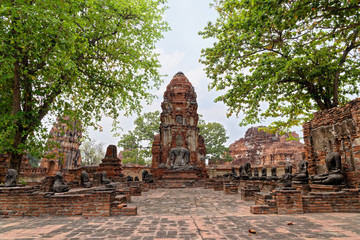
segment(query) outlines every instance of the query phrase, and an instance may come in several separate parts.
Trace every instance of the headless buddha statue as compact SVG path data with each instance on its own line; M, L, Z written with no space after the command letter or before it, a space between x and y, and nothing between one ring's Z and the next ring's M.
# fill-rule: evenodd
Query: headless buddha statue
M254 170L254 177L253 175L252 180L259 180L259 172L257 167L255 167Z
M293 177L293 183L296 184L307 184L308 182L308 162L306 161L304 155L303 158L298 165L298 171Z
M261 169L261 173L260 180L267 180L267 168L266 167L262 167Z
M339 153L330 151L326 151L328 152L325 158L325 161L328 172L327 173L311 176L312 183L318 184L333 185L338 185L343 183L343 175L341 171L341 157ZM325 146L325 150L327 150L326 148Z
M277 179L278 181L277 173L277 169L276 167L272 167L271 170L271 176L269 176L268 175L267 180L271 181L272 180L276 181Z
M61 172L57 172L55 176L55 181L53 185L53 191L57 193L66 192L70 190L70 188L65 182L64 184L63 177L63 176Z
M16 170L14 169L9 169L8 168L7 173L5 177L5 182L4 186L7 187L16 187L17 185L17 176L18 174Z
M280 180L283 184L284 187L290 187L292 186L291 182L292 184L292 165L291 163L287 163L285 167L285 171L284 175L281 176Z
M249 180L252 174L251 173L251 165L248 161L247 163L245 163L242 167L241 179L244 180Z
M92 182L91 184L90 179L88 173L86 171L82 171L81 176L81 186L85 188L91 188L92 186Z

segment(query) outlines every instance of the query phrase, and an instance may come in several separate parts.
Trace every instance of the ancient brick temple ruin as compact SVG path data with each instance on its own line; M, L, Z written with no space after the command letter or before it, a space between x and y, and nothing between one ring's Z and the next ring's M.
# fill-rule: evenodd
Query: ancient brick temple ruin
M309 162L309 171L310 175L321 174L326 172L325 160L326 150L329 150L340 153L342 165L342 170L344 174L346 185L354 187L359 187L360 183L360 99L358 98L350 102L342 107L338 107L315 113L312 120L303 125L306 154L307 161Z
M151 172L156 179L203 179L207 177L204 160L206 154L206 150L203 137L199 133L199 128L197 127L198 119L196 95L194 88L190 82L182 72L177 72L167 87L164 96L164 100L161 106L162 108L160 130L160 134L156 136L153 144L152 151L153 155L151 168Z
M112 179L119 178L119 176L122 172L122 164L120 158L118 158L117 153L117 148L115 145L112 145L108 146L107 151L105 157L99 165L98 169L97 167L97 172L106 172L106 175L112 178Z
M308 164L303 164L305 170L308 165L308 175L300 172L292 174L293 181L290 187L273 188L268 190L254 193L253 198L256 204L251 207L251 212L256 213L276 213L285 214L304 213L327 212L360 212L360 191L359 187L360 167L360 97L341 107L337 107L315 113L313 119L303 125L305 145L305 156Z
M260 127L252 127L247 130L244 138L241 138L233 143L229 147L229 155L234 159L231 163L231 165L241 165L248 162L250 163L252 167L260 167L264 166L269 168L274 166L282 168L289 162L296 166L302 159L302 155L304 152L304 144L297 140L287 140L289 136L288 134L284 135L272 134L259 130ZM290 134L295 138L299 138L299 135L295 131Z
M99 166L87 166L70 169L64 169L61 171L67 186L71 188L69 192L54 192L56 177L47 175L42 175L43 178L41 182L35 182L26 186L20 184L10 187L0 186L0 216L45 216L49 215L56 216L106 216L129 215L137 215L137 210L136 206L128 206L131 197L141 195L141 189L138 182L132 185L126 182L124 177L121 177L122 169L121 161L117 156L117 147L111 144L107 149L106 155ZM83 184L83 176L87 176L87 180L92 183L85 188ZM107 182L103 182L104 173L110 174L106 176ZM26 177L22 172L21 177ZM1 154L0 157L5 157Z
M19 184L10 187L0 186L0 215L9 216L73 215L96 216L137 215L137 206L129 206L131 196L141 196L141 192L162 188L202 187L216 191L222 191L226 194L238 194L240 199L254 202L249 211L256 214L276 213L289 214L324 212L360 212L360 97L343 106L315 113L313 119L303 125L305 145L297 141L287 141L287 136L280 136L259 131L259 127L250 128L245 136L230 146L230 153L235 159L227 169L210 166L205 167L204 160L206 153L205 142L199 133L196 95L194 88L184 74L179 72L173 78L167 87L162 105L160 132L155 138L152 149L153 156L151 168L140 166L122 166L121 155L117 156L117 146L110 145L102 162L97 166L80 166L79 150L81 131L75 128L71 129L62 123L55 124L52 130L53 139L61 146L53 148L54 157L43 159L41 168L33 168L24 163L19 176L27 182L27 186ZM56 179L53 175L61 170L61 177L64 181L64 188L70 187L69 192L54 192ZM4 179L9 160L7 154L0 154L0 178ZM293 137L298 137L297 133L292 133ZM277 172L277 168L284 170Z
M79 122L75 120L70 122L69 117L63 117L62 119L58 117L57 121L52 128L50 132L51 137L48 143L52 145L52 150L47 153L46 157L42 159L41 163L41 167L46 168L48 175L55 175L56 172L65 169L74 169L78 168L81 164L81 157L79 148L81 144L82 130Z

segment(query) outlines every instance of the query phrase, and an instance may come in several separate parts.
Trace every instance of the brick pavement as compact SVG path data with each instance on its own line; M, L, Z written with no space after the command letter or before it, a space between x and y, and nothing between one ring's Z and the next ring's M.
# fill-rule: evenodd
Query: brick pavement
M240 195L226 195L222 192L217 192L209 189L195 188L187 189L160 189L143 192L143 196L133 197L131 205L138 206L138 216L123 216L99 218L71 217L42 217L6 218L0 219L0 239L137 239L141 240L160 239L288 239L360 239L360 213L332 213L288 215L252 215L248 207L254 203L240 201ZM253 228L258 234L252 234L247 231ZM291 221L294 225L287 225Z

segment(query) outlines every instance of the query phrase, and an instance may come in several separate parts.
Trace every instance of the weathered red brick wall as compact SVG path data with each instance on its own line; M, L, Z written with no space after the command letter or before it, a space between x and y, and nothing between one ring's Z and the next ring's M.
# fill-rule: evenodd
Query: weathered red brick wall
M315 113L313 119L303 125L306 158L309 163L309 171L310 175L320 174L326 172L325 158L326 154L325 147L341 154L343 170L346 178L346 181L350 186L357 187L359 186L360 173L360 97L348 103L342 107L337 107Z
M266 214L270 213L289 214L329 212L360 212L360 191L357 187L356 189L345 189L339 192L311 192L307 195L303 195L299 190L273 190L272 194L264 192L258 192L254 194L255 205L251 206L250 211L255 214Z
M330 212L360 212L360 193L359 189L345 189L340 192L312 192L307 196L303 196L303 205L304 213Z
M230 174L232 171L232 167L234 167L237 175L239 175L239 169L240 165L210 165L205 167L208 175L210 179L213 178L215 178L219 176L223 176L225 174ZM278 166L277 169L277 176L282 176L285 172L285 167L283 166ZM267 170L267 176L271 176L271 168L268 167ZM253 167L252 169L252 175L254 172ZM259 173L260 175L260 170L262 169L259 169ZM295 172L295 170L292 171Z
M218 176L224 176L222 175L231 173L232 169L232 166L226 165L216 165L214 166L206 166L206 170L208 175L210 179L212 178L216 178ZM238 175L238 167L236 170Z
M252 189L240 188L240 192L241 200L248 201L254 201L254 197L255 193L261 191L258 189Z
M40 192L34 191L34 188L30 187L17 187L13 188L0 188L0 215L13 216L40 216L44 215L61 216L71 216L75 215L92 216L111 216L111 203L115 198L115 191L94 191L82 194L62 194L48 195L44 192Z
M9 155L7 154L0 154L0 183L3 183L5 181L5 177L7 172L9 161Z
M20 169L19 180L23 181L28 185L35 185L41 182L44 177L45 177L47 173L47 169L43 167L32 167L29 162L29 159L25 156L23 156L23 157Z
M301 191L293 190L274 190L273 192L274 196L275 201L276 199L277 212L280 214L299 214L304 212L303 209L303 200L302 196Z
M235 183L225 183L223 186L224 193L227 194L238 194L238 185Z

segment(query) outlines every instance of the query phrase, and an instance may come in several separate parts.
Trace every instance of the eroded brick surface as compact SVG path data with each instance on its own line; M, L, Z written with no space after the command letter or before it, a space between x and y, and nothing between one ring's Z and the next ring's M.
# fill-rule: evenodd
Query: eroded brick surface
M289 160L295 166L301 161L304 150L304 144L298 141L288 141L288 135L280 136L274 134L266 133L258 129L261 127L251 127L246 131L244 139L243 137L233 143L229 147L229 154L234 160L230 163L233 165L240 165L250 161L252 167L260 167L265 166L269 168L273 166L282 167L282 169ZM297 138L300 136L295 132L290 133L293 137ZM283 173L281 171L277 174Z
M96 217L63 217L1 218L0 223L0 239L139 239L143 240L148 239L243 239L360 239L360 214L354 213L326 213L291 215L279 215L275 214L265 215L252 215L248 207L254 203L241 201L239 195L227 195L222 192L218 192L211 189L195 188L188 189L157 189L146 192L141 196L132 198L132 203L138 207L138 216ZM249 229L255 230L257 234L248 233ZM293 225L287 225L290 221Z

